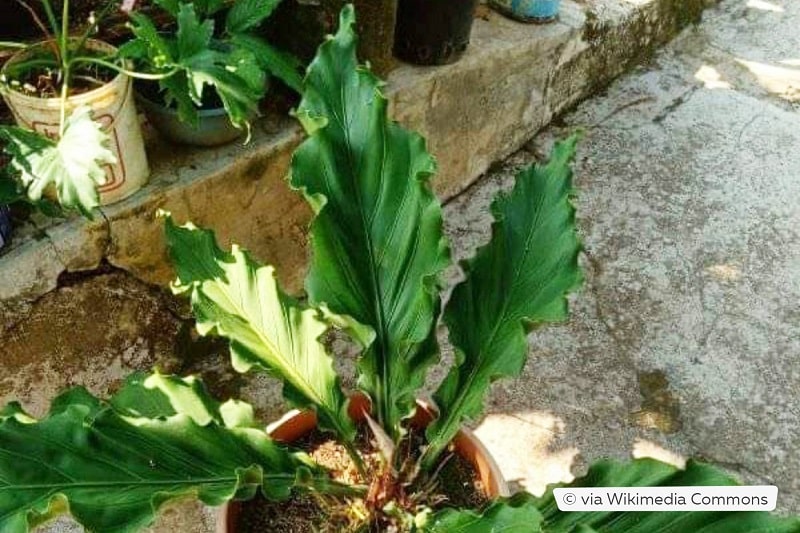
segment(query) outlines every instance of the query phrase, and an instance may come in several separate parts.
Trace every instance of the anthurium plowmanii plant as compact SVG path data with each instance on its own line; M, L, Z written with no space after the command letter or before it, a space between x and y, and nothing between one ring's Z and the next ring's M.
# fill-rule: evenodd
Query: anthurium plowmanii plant
M465 278L454 290L441 315L456 353L455 363L434 396L438 412L412 465L387 452L408 438L407 424L427 371L440 357L435 331L441 308L439 276L451 260L442 229L442 210L428 184L435 168L422 138L390 121L379 80L357 62L353 9L345 7L337 35L321 45L304 82L304 96L297 113L309 136L294 154L290 183L307 199L316 214L310 230L313 257L306 281L307 303L300 302L279 289L273 267L260 265L239 246L223 252L211 232L188 224L179 226L165 213L168 245L178 274L173 290L190 298L200 334L227 337L235 370L267 372L283 381L285 398L291 406L316 411L320 428L344 445L359 473L353 485L337 481L306 455L271 440L248 404L233 400L218 404L197 379L163 375L135 376L112 398L101 401L80 387L55 398L48 416L36 421L17 404L8 405L0 414L0 531L18 533L67 511L91 532L130 532L151 524L162 505L192 495L211 506L260 494L278 502L296 493L312 493L358 503L363 511L349 526L352 531L484 532L773 532L800 531L799 521L755 512L568 513L557 510L552 489L539 498L523 493L473 509L461 509L426 501L422 488L436 482L438 468L461 424L478 416L492 380L519 375L529 352L525 334L536 326L567 319L567 294L581 283L570 168L576 145L575 137L556 144L548 163L521 171L512 190L494 201L491 240L463 265ZM691 461L683 470L652 460L600 462L573 487L711 485L731 485L737 482L711 466ZM358 389L372 401L368 432L382 442L383 463L367 469L356 437L360 430L348 415L348 395L343 391L322 337L332 327L348 333L363 349L358 367ZM374 484L381 483L383 498L375 497Z

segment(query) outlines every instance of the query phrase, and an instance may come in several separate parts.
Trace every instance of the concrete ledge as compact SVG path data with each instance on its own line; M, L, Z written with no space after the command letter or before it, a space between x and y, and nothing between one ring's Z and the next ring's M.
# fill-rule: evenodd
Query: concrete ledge
M633 65L648 58L655 48L675 35L680 28L697 19L709 0L597 0L588 5L565 1L560 22L544 26L518 24L486 9L476 21L471 49L459 63L443 67L415 67L404 64L391 74L387 90L391 99L393 116L405 125L424 133L441 170L435 181L436 191L446 199L458 194L489 168L490 164L514 152L559 113L597 91ZM160 208L173 212L178 220L189 219L215 229L223 242L236 241L252 250L257 258L275 264L289 290L299 290L306 262L305 229L311 213L302 200L287 187L285 178L293 149L303 139L299 128L288 116L262 120L250 146L233 145L212 150L195 150L151 142L150 156L154 172L149 185L130 199L103 209L103 218L89 223L77 218L58 222L37 219L19 232L13 248L0 258L0 328L7 326L27 303L55 288L61 272L95 269L104 259L149 283L164 284L172 278L164 248L161 225L154 222L154 212Z

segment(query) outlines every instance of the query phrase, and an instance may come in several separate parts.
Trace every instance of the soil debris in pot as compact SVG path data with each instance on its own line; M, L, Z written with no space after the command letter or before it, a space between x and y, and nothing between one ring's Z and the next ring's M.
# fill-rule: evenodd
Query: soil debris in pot
M362 500L336 498L314 494L298 494L283 502L271 502L260 496L254 500L242 504L235 529L237 533L335 533L361 531L378 532L398 530L374 523L365 528L366 507ZM447 453L443 456L435 483L417 492L422 497L418 504L437 509L445 507L467 507L477 509L489 502L476 471L468 461L453 453ZM356 470L345 448L325 433L315 431L292 445L293 449L305 451L319 464L329 470L334 480L346 483L355 483L358 479ZM366 430L362 426L356 445L364 457L368 472L378 474L380 462L379 455L370 442ZM415 458L422 441L422 432L410 432L408 443L399 449Z

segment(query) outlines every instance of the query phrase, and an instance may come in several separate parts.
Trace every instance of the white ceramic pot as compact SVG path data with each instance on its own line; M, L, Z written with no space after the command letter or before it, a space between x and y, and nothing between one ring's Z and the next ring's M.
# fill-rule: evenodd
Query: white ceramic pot
M112 80L99 88L69 97L67 101L67 112L81 106L89 106L92 110L94 119L100 122L110 138L110 147L118 162L106 167L106 182L99 188L101 204L107 205L128 197L145 185L150 174L140 125L135 105L131 78L120 73ZM41 98L27 95L12 89L5 84L0 84L0 90L18 125L55 138L59 129L61 103L60 98ZM116 48L100 41L90 40L85 45L91 50L111 54L116 53ZM13 55L3 68L4 75L10 66L30 56L30 50Z

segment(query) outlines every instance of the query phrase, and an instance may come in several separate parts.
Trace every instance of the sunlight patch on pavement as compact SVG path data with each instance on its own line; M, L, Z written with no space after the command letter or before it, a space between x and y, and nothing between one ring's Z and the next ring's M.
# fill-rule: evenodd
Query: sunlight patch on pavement
M735 60L741 65L747 68L761 86L769 92L789 101L800 101L800 69L771 65L769 64L745 60L740 58Z
M730 89L732 88L731 84L723 80L717 69L709 65L702 65L694 75L695 79L702 82L707 89Z
M747 7L760 10L780 13L784 12L784 8L781 6L774 3L763 0L749 0L747 3Z
M682 469L686 467L686 458L669 450L654 442L638 437L634 443L632 454L634 458L652 458L672 465Z
M556 442L563 434L565 429L563 420L546 412L531 411L508 414L494 414L487 416L474 432L490 451L500 467L507 481L511 483L518 483L526 490L536 495L542 495L549 484L573 481L574 477L571 472L571 468L580 451L575 447L560 447Z

